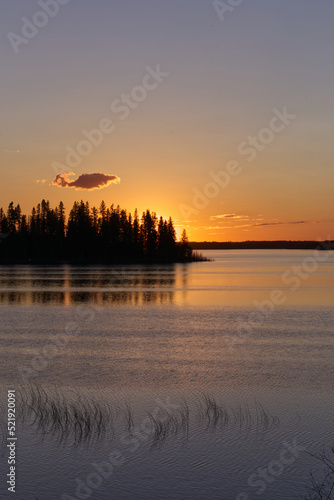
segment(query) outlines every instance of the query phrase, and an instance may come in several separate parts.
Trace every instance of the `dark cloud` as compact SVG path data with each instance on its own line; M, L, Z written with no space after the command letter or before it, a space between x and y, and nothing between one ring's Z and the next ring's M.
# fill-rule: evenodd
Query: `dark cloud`
M321 222L319 221L295 221L293 222L277 222L265 223L253 224L249 226L251 227L268 226L283 225L287 225L306 224L318 224Z
M320 221L291 221L293 222L287 221L273 221L275 222L248 224L233 226L233 229L240 228L262 227L275 226L288 225L292 225L313 224L319 224L322 222ZM227 228L231 229L232 227L225 226L224 228L227 229Z
M52 184L59 187L66 188L75 188L78 190L87 190L100 189L108 186L114 183L120 182L120 178L114 175L110 175L102 173L81 174L76 180L71 180L70 177L76 174L72 173L66 173L64 174L58 174L54 180Z
M255 223L238 225L230 226L211 226L197 227L196 230L215 230L220 229L218 230L227 229L243 229L257 227L279 226L282 225L289 225L312 224L321 224L321 221L291 221L293 222L287 221L273 221L275 222L261 223ZM218 233L212 233L215 234L220 234Z

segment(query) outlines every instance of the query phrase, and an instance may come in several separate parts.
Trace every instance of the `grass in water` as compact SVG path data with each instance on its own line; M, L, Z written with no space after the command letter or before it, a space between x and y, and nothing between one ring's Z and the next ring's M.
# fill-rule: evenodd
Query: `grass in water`
M136 431L136 421L140 423L128 402L120 406L111 404L107 401L99 401L76 392L71 396L65 394L58 388L47 390L39 385L29 384L20 388L17 393L17 412L18 418L24 424L34 426L42 435L51 434L60 441L67 441L77 444L114 436L116 423L120 423L130 435ZM184 399L180 400L173 408L165 408L157 407L154 412L146 411L150 425L147 431L152 438L154 443L165 441L167 437L171 437L181 435L188 438L192 425L209 430L221 430L229 425L236 425L242 430L265 430L280 423L278 417L274 416L257 401L251 405L244 403L234 408L221 404L216 397L207 393L194 394L195 400L190 403Z

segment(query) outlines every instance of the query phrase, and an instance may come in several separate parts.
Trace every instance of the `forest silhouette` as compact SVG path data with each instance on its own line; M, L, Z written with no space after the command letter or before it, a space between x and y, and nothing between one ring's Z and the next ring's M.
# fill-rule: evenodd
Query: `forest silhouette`
M139 217L137 210L132 214L118 206L107 207L103 200L99 208L89 206L89 202L75 202L67 218L64 205L61 201L56 208L50 208L50 201L42 200L32 211L30 216L22 214L20 205L9 204L7 211L0 209L0 263L5 264L20 263L45 264L66 262L71 263L103 264L132 263L163 263L186 262L201 259L191 250L185 230L183 231L181 241L177 241L173 220L166 220L162 217L158 218L155 212L147 210Z

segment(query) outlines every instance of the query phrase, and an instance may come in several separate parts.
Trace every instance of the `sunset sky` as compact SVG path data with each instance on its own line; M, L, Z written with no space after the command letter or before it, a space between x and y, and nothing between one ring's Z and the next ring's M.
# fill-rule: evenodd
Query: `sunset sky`
M75 200L83 199L98 206L101 200L130 210L150 208L165 216L172 216L180 232L185 226L191 240L224 241L333 238L334 173L333 164L334 123L333 0L249 0L218 2L199 0L9 0L0 2L1 36L1 102L0 159L1 165L0 206L6 207L12 200L27 212L43 198L50 200L52 206L63 200L68 211Z

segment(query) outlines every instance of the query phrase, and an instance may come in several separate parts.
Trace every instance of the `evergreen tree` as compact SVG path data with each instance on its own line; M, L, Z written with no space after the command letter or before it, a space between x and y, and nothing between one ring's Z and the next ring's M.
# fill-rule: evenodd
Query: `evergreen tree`
M174 225L171 217L167 222L163 217L157 218L156 213L146 209L140 220L136 209L133 216L120 206L107 208L105 202L101 202L99 210L95 207L90 208L89 203L82 200L74 203L66 220L64 205L61 201L55 209L51 208L48 200L43 201L33 208L29 217L22 213L20 205L14 206L14 202L10 203L6 213L0 208L0 230L2 234L9 234L8 238L2 240L0 248L0 262L17 262L48 263L64 261L86 263L105 263L166 262L186 261L192 259L192 251L184 231L180 243L177 243Z

